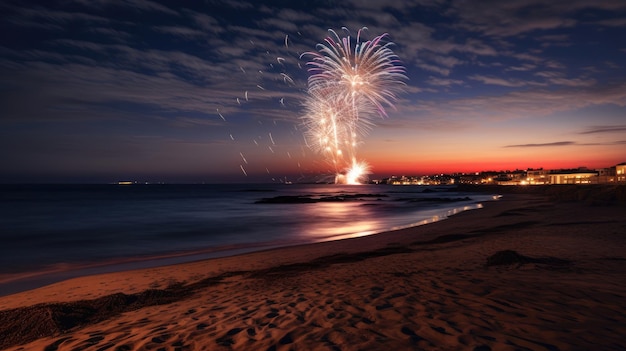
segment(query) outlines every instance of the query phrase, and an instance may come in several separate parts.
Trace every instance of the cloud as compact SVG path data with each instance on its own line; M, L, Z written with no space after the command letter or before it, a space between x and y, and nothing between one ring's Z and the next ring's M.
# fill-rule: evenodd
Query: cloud
M449 76L455 66L462 65L466 63L466 62L454 56L450 55L441 55L427 51L427 52L422 53L416 61L416 65L421 68L425 70L437 73L444 76Z
M564 74L562 72L556 71L540 71L533 74L536 76L542 77L545 78L558 78L563 77Z
M428 84L436 86L440 86L449 87L453 85L460 85L464 83L464 82L460 80L448 79L443 79L434 77L430 77L426 82Z
M598 82L594 79L590 79L570 78L552 78L548 80L550 84L572 87L590 87L596 84Z
M621 145L626 143L626 141L621 140L619 141L612 141L593 143L582 143L570 141L565 141L546 143L534 143L526 144L508 145L502 147L506 148L524 148L547 147L551 147L570 146L574 145L579 146L600 146Z
M599 25L600 25L612 27L626 27L626 17L621 17L623 18L617 18L602 20L592 22Z
M484 121L489 120L504 120L533 118L550 116L558 112L571 111L591 106L610 104L626 108L626 83L613 85L599 86L591 88L580 88L558 87L554 89L533 89L513 91L500 95L491 95L487 94L468 97L437 99L425 99L412 102L409 109L419 108L422 114L433 116L444 116L458 120Z
M468 76L468 78L474 80L490 85L509 87L544 86L550 85L572 87L592 87L598 82L594 79L568 78L563 78L561 73L555 72L544 72L536 72L535 75L546 78L545 82L541 82L528 80L514 79L508 80L500 77L480 75L474 75Z
M186 27L180 26L158 26L153 29L159 32L190 39L206 37L206 33L202 31Z
M219 118L215 112L218 107L227 118L241 113L246 106L254 106L254 116L261 118L280 116L281 119L293 118L278 101L282 98L291 109L298 105L297 100L301 93L297 87L286 85L277 71L261 74L256 72L244 73L235 66L219 64L215 57L202 58L179 51L139 50L130 46L102 44L76 40L64 39L53 42L57 47L63 46L82 50L80 55L62 55L58 53L37 50L25 51L9 51L3 56L10 59L0 60L0 72L11 84L6 86L7 90L3 97L14 96L4 103L3 120L70 120L85 118L93 119L110 118L125 118L126 114L120 112L134 110L139 106L156 116L169 114L173 111L192 112L212 118ZM109 59L97 61L90 59L94 55L103 55ZM249 101L245 101L244 92L248 91ZM263 85L267 90L260 90L256 85ZM267 59L275 63L275 56ZM188 119L182 125L191 125ZM36 105L26 101L37 101Z
M194 11L188 10L183 11L193 19L193 23L202 30L214 32L220 32L223 30L219 25L219 21L215 18L206 14Z
M390 0L382 2L377 0L347 0L346 2L352 6L366 9L371 11L382 12L389 9L400 10L407 10L417 5L430 7L437 6L439 1L435 0L422 0L407 2L409 1L397 0Z
M543 147L555 147L566 146L575 145L578 143L571 141L559 141L561 142L542 143L520 144L503 146L506 148L512 148Z
M570 40L570 35L566 34L551 34L549 35L543 35L535 37L536 40L540 42L569 42Z
M511 40L505 40L486 20L500 14L513 12L513 23L503 23L501 18L492 25L504 27L501 32L525 34L533 27L546 28L557 5L531 2L539 9L545 8L544 25L532 20L524 28L519 21L529 17L522 2L513 0L507 5L496 2L481 16L478 10L461 15L455 11L475 5L462 1L452 2L452 11L442 11L448 4L437 0L405 1L350 1L332 8L310 6L305 12L296 5L292 8L260 7L251 2L220 3L220 11L210 12L202 5L175 8L144 0L121 2L106 0L76 0L78 13L43 8L28 9L20 16L65 29L67 21L95 21L88 31L99 33L88 38L70 33L47 33L46 41L40 46L23 50L1 49L0 70L21 91L30 91L30 97L43 99L38 115L45 115L46 107L66 107L74 103L84 109L109 102L121 102L155 106L156 114L182 111L214 116L217 108L229 115L246 112L248 118L272 118L285 115L285 110L276 102L283 97L297 110L297 101L306 88L306 71L297 67L300 53L311 50L326 37L327 23L350 26L352 33L365 24L371 29L365 34L371 36L387 32L396 44L392 47L409 70L424 69L408 84L423 85L429 88L409 86L406 99L398 101L399 108L411 111L409 104L418 105L423 114L431 113L435 116L449 114L451 119L491 119L524 118L528 115L541 116L596 104L613 103L623 107L624 87L603 87L594 75L570 77L565 65L546 56L540 47L528 51ZM481 84L476 84L468 95L468 79L484 84L511 88L496 96L481 92ZM439 13L445 21L416 22L412 17L416 11ZM449 20L456 20L458 15L462 23L484 31L480 36L451 26ZM538 36L538 41L561 43L576 38L563 34ZM250 21L228 17L245 11L264 12ZM125 23L117 18L104 18L99 14L118 9L127 16ZM296 86L286 86L280 73L290 74L296 82ZM149 46L143 33L149 33L159 46ZM238 106L235 98L242 100L247 90L251 101ZM435 92L442 93L429 101L415 101L426 94L431 98ZM284 44L285 32L289 32L289 49ZM590 6L596 8L611 7L601 2ZM177 38L185 38L184 45L176 45ZM284 66L277 62L277 57L285 57ZM146 19L142 21L127 20L132 17ZM56 118L63 118L62 113L55 113ZM575 7L580 8L580 3L574 0ZM180 125L193 124L188 120ZM382 13L377 21L375 13Z
M512 71L521 71L521 72L525 71L529 71L533 70L537 68L537 65L533 64L526 63L518 66L509 66L507 69L507 70Z
M78 3L84 6L102 10L103 7L120 7L142 12L159 12L165 14L176 16L179 16L179 13L166 6L150 0L130 0L122 1L100 0L73 0L73 2Z
M267 18L261 21L262 26L266 26L279 29L288 33L294 33L298 31L298 27L293 21L285 20L277 18Z
M579 133L580 134L596 134L613 133L617 133L626 132L626 125L607 125L605 126L591 126L589 127L585 130Z
M563 2L547 2L539 0L521 0L478 2L467 0L453 1L447 14L458 16L461 20L458 27L468 30L481 33L488 36L501 37L507 37L516 36L538 30L546 30L562 28L571 28L578 23L576 15L582 11L598 10L611 11L626 11L626 3L608 0L591 2L583 0L578 0ZM622 25L622 21L615 21L617 25Z
M535 63L545 63L546 61L547 60L543 57L539 55L527 52L516 52L508 51L503 53L503 55L511 57L521 61L529 61Z
M108 40L113 41L120 43L125 43L133 36L129 33L111 28L103 27L92 27L88 29L91 32L100 34Z
M461 65L465 63L465 61L459 59L453 56L447 56L436 55L429 57L429 59L443 66L452 68L458 65Z
M423 69L424 70L434 72L439 74L443 76L447 76L451 73L451 69L445 68L435 65L424 63L419 62L415 64L417 65L416 66Z
M520 87L528 85L528 82L523 81L519 80L507 80L502 78L496 77L490 77L482 75L472 75L467 78L481 82L485 84L502 86L509 87Z
M18 15L23 19L51 22L59 24L66 24L66 23L79 21L92 23L109 23L111 20L105 17L79 12L60 11L42 7L34 7L32 8L22 7L17 10Z

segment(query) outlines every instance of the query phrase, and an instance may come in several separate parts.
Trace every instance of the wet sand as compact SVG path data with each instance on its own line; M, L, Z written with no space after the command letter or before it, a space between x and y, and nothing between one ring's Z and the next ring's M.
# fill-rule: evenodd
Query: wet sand
M83 277L0 298L0 349L19 350L204 350L388 350L392 349L459 350L626 350L626 209L622 206L594 206L582 201L555 203L542 194L509 194L498 201L485 203L483 209L464 212L438 223L365 237L299 246L164 267Z

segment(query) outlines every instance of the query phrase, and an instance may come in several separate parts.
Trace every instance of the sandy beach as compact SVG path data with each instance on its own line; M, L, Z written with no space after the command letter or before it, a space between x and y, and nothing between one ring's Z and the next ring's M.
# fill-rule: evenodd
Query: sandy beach
M0 298L0 350L435 350L626 350L626 213L624 205L591 204L585 201L553 201L544 194L505 194L499 201L486 202L482 209L463 212L437 223L359 238L284 248L164 267L83 277Z

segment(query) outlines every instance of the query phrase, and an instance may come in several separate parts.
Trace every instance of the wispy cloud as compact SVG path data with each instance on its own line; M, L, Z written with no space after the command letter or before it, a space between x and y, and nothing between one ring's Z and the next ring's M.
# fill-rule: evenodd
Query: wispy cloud
M85 6L90 7L97 9L101 9L108 6L121 6L134 11L143 12L147 11L152 12L159 12L165 14L176 16L180 16L178 12L166 6L154 1L146 0L128 0L121 2L112 2L108 0L73 0L73 2L81 4Z
M580 134L594 134L615 133L619 133L626 132L626 125L608 125L606 126L591 126L589 127L585 130L579 133Z
M552 78L547 81L552 84L557 85L572 87L589 87L594 85L598 82L594 79L590 79L570 78Z
M537 65L533 64L526 63L516 66L511 66L507 68L507 70L514 71L529 71L533 70L537 68Z
M205 32L187 27L179 26L162 26L158 27L155 27L154 30L164 33L185 38L199 38L207 36Z
M459 26L466 29L482 33L490 36L505 37L518 35L537 30L544 30L573 27L578 23L576 17L577 11L593 9L609 11L624 11L626 7L625 3L617 1L599 1L591 3L584 0L579 0L564 2L544 2L540 0L513 0L504 2L487 2L459 1L453 2L450 11L460 17L462 21ZM622 21L611 21L610 24L621 25Z
M463 81L459 80L449 79L445 79L433 77L430 77L427 81L428 84L436 86L440 86L449 87L455 85L460 85L464 83Z
M570 141L559 141L561 142L541 143L519 144L513 145L509 145L503 147L507 148L524 148L545 147L555 147L568 146L577 144L576 142Z
M502 86L507 87L520 87L528 85L529 83L524 81L518 80L507 80L502 78L496 77L492 77L481 75L473 75L468 77L469 79L474 80L481 82L485 84Z
M519 0L484 3L459 0L379 1L346 0L327 7L316 1L309 4L242 1L189 2L183 6L155 0L69 0L30 6L15 1L0 8L11 13L2 28L11 34L0 39L0 74L3 78L1 122L5 134L18 129L21 123L36 126L54 121L61 125L118 123L115 128L153 133L165 137L174 129L222 131L221 137L231 143L229 134L245 124L264 130L276 121L289 123L291 133L298 125L302 97L306 96L307 71L301 53L316 50L316 44L324 41L329 25L343 36L342 25L348 27L353 39L359 27L368 26L364 36L369 39L386 32L395 44L391 47L407 69L409 87L397 102L393 116L378 123L382 130L411 129L440 132L465 138L508 125L533 119L533 127L554 126L565 113L581 114L580 109L608 106L621 112L626 105L623 59L626 49L615 46L602 47L613 55L602 60L574 54L598 44L590 40L584 43L568 28L583 21L592 39L597 39L595 29L611 34L622 22L617 18L626 8L626 4L610 0L554 2ZM615 115L593 116L595 125L584 130L581 120L568 120L567 126L581 137L545 134L545 139L528 139L520 142L558 140L552 143L518 144L504 147L531 148L597 145L590 135L601 134L613 145L623 145L625 127ZM584 9L614 11L607 21L593 22L579 12ZM512 142L493 140L495 147ZM26 38L18 42L13 32Z
M433 116L454 116L458 119L468 119L476 121L519 119L548 116L562 111L574 111L578 109L596 105L612 104L622 107L626 106L626 84L618 84L605 87L576 89L565 87L549 90L545 88L513 91L500 95L493 95L487 94L471 97L447 98L445 102L430 100L419 100L415 106Z
M602 20L593 22L596 24L607 26L616 27L626 27L626 17L621 17L623 18L617 18Z
M525 148L548 147L553 147L570 146L574 145L579 146L600 146L621 145L626 144L626 140L619 140L615 141L597 142L583 143L571 141L566 141L546 143L534 143L524 144L508 145L502 147L506 148Z
M110 19L102 16L89 14L81 12L75 12L55 10L42 7L37 7L29 8L23 7L18 9L18 14L23 18L32 19L40 21L46 21L63 24L80 21L94 23L107 23L111 21Z
M451 70L447 68L436 65L421 62L417 62L419 63L416 63L416 66L424 70L437 73L443 76L448 76L451 72Z

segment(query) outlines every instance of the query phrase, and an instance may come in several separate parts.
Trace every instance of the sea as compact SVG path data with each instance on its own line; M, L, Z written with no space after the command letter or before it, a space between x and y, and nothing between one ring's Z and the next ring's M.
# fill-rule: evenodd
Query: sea
M400 186L382 185L280 184L166 184L34 185L0 185L0 296L34 288L77 276L180 263L279 247L379 234L386 231L426 224L444 219L458 212L482 208L482 203L498 198L492 195L458 192L454 186Z

